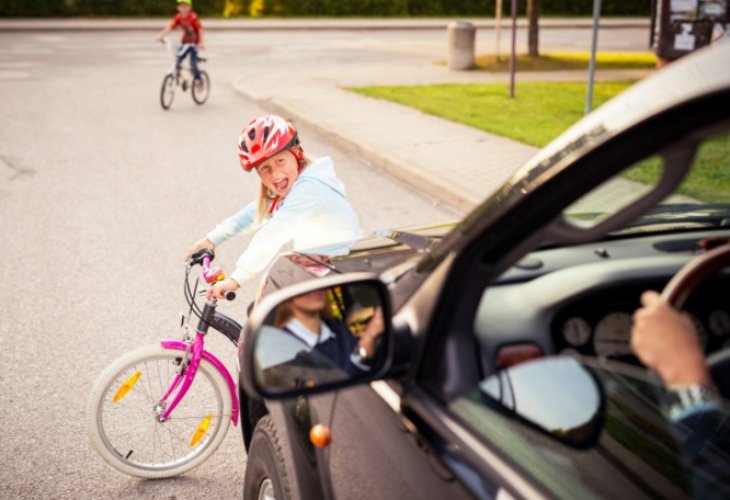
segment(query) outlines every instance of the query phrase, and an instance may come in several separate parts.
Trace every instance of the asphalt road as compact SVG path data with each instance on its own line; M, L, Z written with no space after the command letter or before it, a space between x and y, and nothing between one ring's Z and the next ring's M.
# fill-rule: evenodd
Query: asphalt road
M232 427L220 450L205 464L181 478L147 482L127 477L107 467L90 447L84 427L83 411L86 395L99 372L121 353L164 337L177 337L178 314L183 307L181 258L185 249L215 224L256 195L255 177L240 172L234 148L242 124L266 110L234 93L230 81L249 72L291 69L292 84L296 84L296 68L367 63L389 57L393 62L443 57L444 34L431 32L305 32L209 33L207 69L214 83L210 101L197 107L188 94L178 94L171 110L164 113L158 104L159 84L172 59L148 32L104 33L0 33L0 235L4 255L0 260L2 314L0 321L0 498L114 499L133 498L180 499L240 498L246 458L238 429ZM459 214L432 201L374 167L344 154L304 127L301 132L304 147L312 156L331 155L366 230L451 220ZM218 263L229 270L247 242L243 238L220 248ZM625 35L611 34L620 47L642 49L646 39L643 30L630 30ZM576 43L569 31L553 30L542 37L545 44L564 49ZM211 335L208 346L234 370L234 348ZM240 293L242 299L221 308L239 320L256 284L250 282Z

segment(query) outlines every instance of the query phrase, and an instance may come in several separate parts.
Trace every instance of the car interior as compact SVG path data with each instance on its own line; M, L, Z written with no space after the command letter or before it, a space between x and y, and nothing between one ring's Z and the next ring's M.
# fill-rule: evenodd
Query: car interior
M641 293L646 290L661 291L670 279L693 257L710 248L730 241L730 193L705 193L697 188L698 169L706 171L708 163L716 165L718 176L725 175L730 164L730 132L712 130L701 139L686 176L673 192L643 214L638 202L652 197L652 190L661 184L663 167L674 168L664 156L655 155L631 165L615 177L597 187L564 210L560 222L579 232L584 228L596 234L596 240L571 244L547 243L523 257L485 291L475 319L475 330L482 349L485 375L494 372L496 352L503 346L520 342L533 342L547 354L573 353L639 364L630 349L629 342L633 312L638 308ZM698 285L683 308L690 315L698 331L702 345L708 355L730 346L730 273L721 272ZM627 221L604 235L594 230L619 213ZM704 200L691 196L697 192Z
M730 125L725 117L720 124L693 129L672 140L648 149L615 167L616 173L562 202L559 215L542 227L534 228L530 238L501 260L512 263L484 288L473 316L473 330L478 349L478 375L459 368L466 364L446 361L445 374L464 374L464 382L439 385L450 413L466 424L477 436L499 449L557 497L684 498L708 489L727 496L727 473L730 455L713 447L703 450L701 460L710 468L686 469L677 453L688 428L673 423L667 411L671 398L660 382L632 353L630 342L633 315L645 290L662 291L693 259L730 242L730 192L722 187L730 172ZM696 284L681 308L691 316L712 373L728 373L730 342L730 271L719 266ZM726 399L730 394L727 375L714 380Z

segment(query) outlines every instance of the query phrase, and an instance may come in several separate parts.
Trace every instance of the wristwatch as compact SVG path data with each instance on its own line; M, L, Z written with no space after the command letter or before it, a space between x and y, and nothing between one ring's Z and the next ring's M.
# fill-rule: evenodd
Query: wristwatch
M366 349L362 346L356 346L352 355L354 361L360 364L367 363L368 359L368 354Z
M713 384L692 384L690 385L674 385L669 387L670 398L669 415L674 420L679 420L701 410L716 407L719 401L719 393Z

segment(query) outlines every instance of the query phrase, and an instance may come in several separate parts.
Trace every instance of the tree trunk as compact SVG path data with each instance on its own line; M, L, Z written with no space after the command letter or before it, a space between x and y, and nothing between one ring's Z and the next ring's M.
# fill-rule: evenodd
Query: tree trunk
M527 14L529 26L528 29L528 56L535 57L539 56L539 46L538 35L539 31L538 26L540 0L527 0Z

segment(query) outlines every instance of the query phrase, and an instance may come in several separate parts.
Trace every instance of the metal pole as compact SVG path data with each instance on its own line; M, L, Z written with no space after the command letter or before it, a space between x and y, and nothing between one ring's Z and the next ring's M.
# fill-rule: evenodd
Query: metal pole
M500 52L501 30L501 22L502 4L502 0L496 0L496 13L495 11L496 23L495 29L496 35L496 39L495 60L498 62L500 58Z
M595 63L597 44L601 4L601 0L594 0L593 17L592 40L591 53L588 74L588 83L587 94L585 103L584 114L590 113L592 109L593 94L595 67Z
M511 0L512 32L511 48L510 61L510 88L509 97L514 98L515 77L516 63L516 28L517 6L517 0Z

